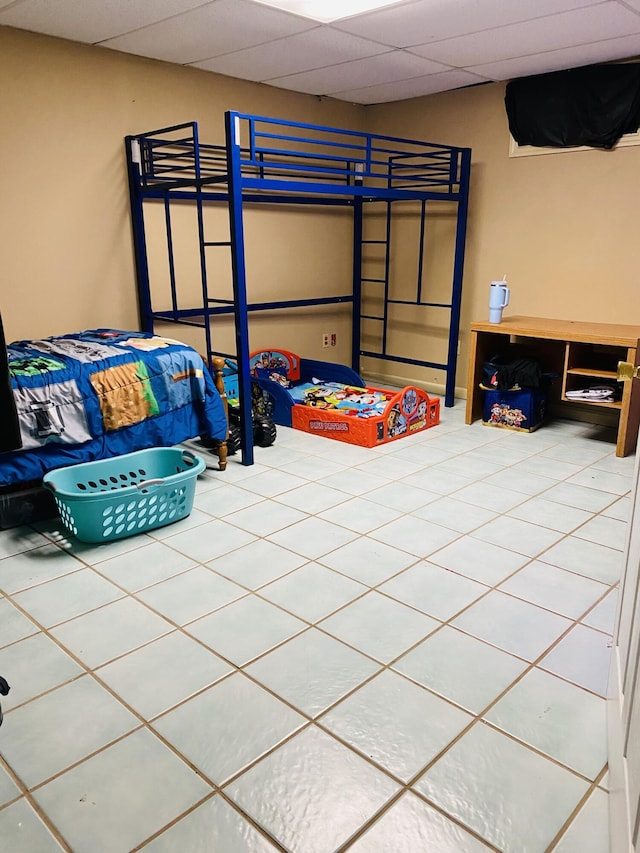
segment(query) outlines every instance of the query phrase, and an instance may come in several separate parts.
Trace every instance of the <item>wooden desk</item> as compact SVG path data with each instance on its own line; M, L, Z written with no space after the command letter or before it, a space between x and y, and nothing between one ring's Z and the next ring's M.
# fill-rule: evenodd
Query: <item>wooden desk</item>
M482 417L483 391L478 387L482 379L483 364L508 344L522 344L540 358L546 371L556 371L562 376L562 388L559 396L565 417L577 416L578 412L595 414L596 409L607 409L617 418L617 433L616 456L626 456L635 450L640 420L640 387L637 381L625 383L621 401L595 403L569 400L565 395L566 391L601 382L615 382L617 361L628 361L637 366L640 355L640 326L579 322L519 316L504 317L502 323L475 322L470 325L470 342L466 413L466 423L469 424Z

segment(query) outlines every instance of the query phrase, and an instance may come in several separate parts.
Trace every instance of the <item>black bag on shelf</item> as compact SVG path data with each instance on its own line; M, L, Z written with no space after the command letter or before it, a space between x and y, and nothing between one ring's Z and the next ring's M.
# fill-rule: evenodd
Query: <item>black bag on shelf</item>
M515 387L536 389L541 386L543 378L543 369L538 359L533 357L515 358L498 354L483 365L483 386L493 389L502 390L509 390Z

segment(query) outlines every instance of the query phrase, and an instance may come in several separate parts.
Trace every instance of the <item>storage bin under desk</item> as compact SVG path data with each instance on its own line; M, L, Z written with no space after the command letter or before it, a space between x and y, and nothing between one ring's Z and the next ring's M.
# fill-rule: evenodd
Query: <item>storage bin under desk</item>
M514 389L510 390L484 390L483 423L488 426L497 427L522 432L532 432L538 429L542 424L546 415L547 399L547 389Z

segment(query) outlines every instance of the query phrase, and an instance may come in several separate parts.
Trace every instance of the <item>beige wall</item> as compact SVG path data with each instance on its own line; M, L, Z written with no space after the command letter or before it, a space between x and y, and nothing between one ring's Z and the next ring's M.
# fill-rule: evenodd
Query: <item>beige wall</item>
M507 273L512 290L511 313L640 324L636 279L639 263L637 175L640 171L640 147L509 159L503 84L492 84L394 104L366 108L298 94L207 73L0 27L0 121L1 226L3 251L0 302L8 338L34 337L96 326L137 326L137 313L123 143L124 135L196 118L204 141L223 142L223 111L229 109L472 147L471 198L464 285L459 386L466 384L466 329L471 319L486 317L489 280ZM348 218L298 210L286 212L252 211L246 216L251 299L337 294L350 291L351 255ZM330 353L333 360L349 360L349 323L346 311L253 316L252 347L280 345L316 357L328 356L319 346L322 331L338 331L340 345ZM432 312L398 317L397 345L426 356L446 342L446 321ZM449 285L452 215L443 207L432 219L428 247L430 285L438 295ZM413 280L415 218L408 209L394 229L394 285L402 290ZM441 383L443 374L391 365L385 375ZM187 240L182 265L193 288ZM223 328L219 346L230 345L230 334ZM221 217L213 212L211 222L217 229ZM367 366L381 373L380 362Z

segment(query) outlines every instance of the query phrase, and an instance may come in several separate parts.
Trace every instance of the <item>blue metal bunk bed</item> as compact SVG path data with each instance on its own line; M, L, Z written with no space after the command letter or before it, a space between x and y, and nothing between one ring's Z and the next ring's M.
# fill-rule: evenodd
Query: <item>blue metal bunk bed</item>
M363 357L434 368L445 372L445 406L452 406L454 401L471 153L469 149L244 114L229 110L225 115L226 145L201 144L196 121L126 137L126 143L141 328L150 333L158 323L186 324L203 329L208 363L217 355L237 362L240 412L251 413L248 316L250 312L342 303L352 303L352 368L358 372ZM313 299L294 299L250 303L247 293L243 212L246 205L258 202L271 204L334 205L353 209L353 286L351 294ZM443 308L449 312L447 357L445 362L421 361L388 350L390 307L397 304ZM423 292L424 236L428 203L453 202L456 212L455 240L450 298L445 301L429 301ZM420 204L420 239L415 297L411 300L391 298L389 272L392 213L402 200ZM196 207L202 300L196 307L181 307L173 252L172 211L173 202L192 202ZM145 230L145 204L164 204L168 267L172 308L154 311ZM218 246L230 250L233 281L233 300L216 298L210 294L208 248ZM229 205L230 241L210 241L205 236L204 209L209 203ZM216 316L234 313L236 353L218 352L213 345L211 322ZM369 206L384 204L387 230L383 240L366 240L362 226ZM384 274L377 279L363 277L363 250L372 242L384 246ZM363 288L373 284L383 291L381 314L363 314ZM253 437L250 417L242 417L242 463L253 465ZM362 349L362 321L374 321L380 327L379 350Z

